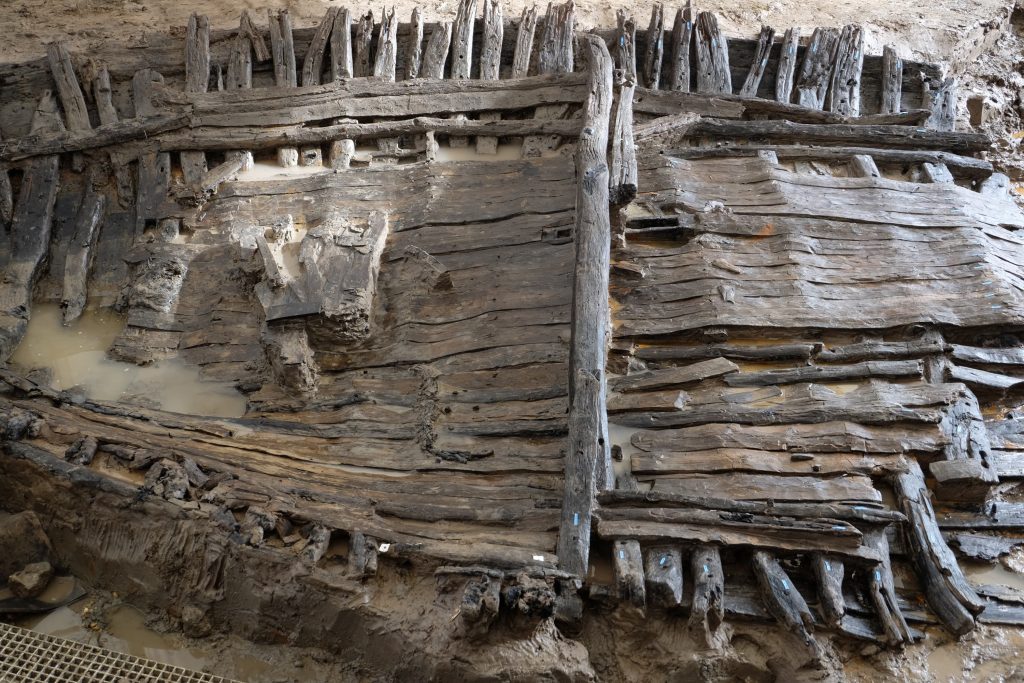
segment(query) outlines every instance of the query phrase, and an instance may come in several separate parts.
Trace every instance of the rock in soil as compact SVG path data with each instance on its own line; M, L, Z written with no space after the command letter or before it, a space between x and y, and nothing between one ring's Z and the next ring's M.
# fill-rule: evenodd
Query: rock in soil
M0 576L6 577L30 564L38 562L48 562L51 558L52 549L48 538L34 512L26 511L19 513L0 517Z
M9 576L8 583L9 587L15 597L24 598L36 597L44 591L54 574L54 569L50 563L45 561L29 564L20 571Z

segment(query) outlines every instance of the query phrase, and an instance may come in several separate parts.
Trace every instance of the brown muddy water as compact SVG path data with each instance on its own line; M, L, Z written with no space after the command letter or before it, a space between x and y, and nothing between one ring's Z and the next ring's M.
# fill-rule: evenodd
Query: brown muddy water
M111 311L86 311L80 319L68 326L62 325L59 305L34 305L26 335L12 356L12 362L27 369L46 368L52 370L52 387L58 391L80 386L88 397L96 400L137 402L142 405L172 412L219 417L239 417L245 413L246 398L230 384L201 380L198 369L174 358L143 366L117 361L108 357L107 352L124 326L124 320Z

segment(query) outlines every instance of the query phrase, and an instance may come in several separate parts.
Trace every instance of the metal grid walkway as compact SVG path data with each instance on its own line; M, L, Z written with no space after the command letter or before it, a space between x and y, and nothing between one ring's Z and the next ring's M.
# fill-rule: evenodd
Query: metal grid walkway
M90 645L38 633L11 625L0 623L0 683L233 683L229 679L140 658Z

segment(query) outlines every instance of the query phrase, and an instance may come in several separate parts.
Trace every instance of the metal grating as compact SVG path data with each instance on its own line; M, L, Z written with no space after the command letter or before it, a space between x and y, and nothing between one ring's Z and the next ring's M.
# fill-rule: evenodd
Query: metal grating
M108 650L99 647L42 634L0 622L0 683L233 683L229 679Z

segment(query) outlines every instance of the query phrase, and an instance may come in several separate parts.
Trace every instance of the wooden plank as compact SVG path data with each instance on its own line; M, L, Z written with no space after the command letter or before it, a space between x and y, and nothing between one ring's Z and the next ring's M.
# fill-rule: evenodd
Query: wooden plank
M816 28L806 49L796 84L796 99L798 104L814 109L823 109L840 35L835 29L823 28Z
M317 85L321 83L324 55L340 8L333 7L328 9L317 28L309 45L303 63L302 69L301 84L305 86Z
M897 427L870 426L837 421L809 424L749 426L732 423L702 425L678 429L633 433L630 444L643 451L663 453L676 452L683 453L723 448L730 449L739 448L765 451L827 453L899 454L906 452L933 453L942 450L948 438L940 432L938 425L901 425Z
M950 344L949 348L954 359L972 363L998 365L1024 365L1024 350L1018 347L1004 348L975 347L957 344Z
M819 343L803 343L760 345L750 345L721 343L696 346L670 345L672 346L645 345L635 350L636 358L655 361L678 360L696 360L722 358L741 360L806 360L819 351L821 346Z
M664 57L664 5L659 3L652 6L651 16L645 38L645 46L642 76L645 87L656 90L660 87L662 64Z
M907 471L894 476L893 485L900 507L909 520L907 537L912 551L912 556L930 606L945 626L955 634L962 635L972 630L976 624L975 619L985 608L985 602L974 592L941 534L930 499L930 494L919 466L912 460Z
M714 358L688 365L648 371L617 378L610 383L610 388L614 391L622 393L656 390L690 383L738 372L740 367L725 358Z
M606 338L610 316L607 292L610 254L610 221L608 211L608 172L605 160L612 95L612 60L602 39L588 34L586 41L590 79L590 93L584 109L584 127L576 150L577 176L593 180L577 184L575 239L576 246L570 355L573 372L570 392L569 443L566 458L565 491L561 514L557 552L562 570L584 577L588 568L590 520L596 491L610 486L612 474L605 408Z
M691 572L694 582L694 589L688 626L691 633L697 634L706 645L713 646L718 640L718 630L724 620L724 575L719 549L712 545L699 545L691 553Z
M903 467L903 459L898 456L875 456L832 454L827 455L801 452L790 453L740 449L708 449L688 452L672 452L634 453L630 459L632 472L636 475L707 474L729 472L743 472L763 474L832 475L848 473L875 476L895 471Z
M716 15L711 12L701 12L697 17L695 34L697 65L696 92L708 94L732 94L732 87L727 40L719 29Z
M847 365L814 365L789 369L736 373L723 379L729 386L762 386L808 382L835 381L876 377L882 378L921 377L922 373L921 362L916 360L882 360L878 361L868 361Z
M942 340L929 337L923 337L917 340L894 342L872 341L858 342L851 344L824 349L816 356L820 360L826 362L842 362L876 360L885 360L899 358L916 357L945 352L946 346Z
M880 622L887 641L892 646L896 647L913 642L914 638L899 605L890 559L890 547L884 530L879 528L865 530L864 538L866 545L876 550L881 558L881 562L870 571L868 582L869 595L875 609L875 613Z
M406 46L405 79L419 78L422 61L422 56L424 32L423 21L419 7L415 6L412 12Z
M397 60L397 39L398 23L395 16L395 11L393 7L389 12L383 12L376 42L377 50L375 57L374 69L373 76L386 82L394 82L396 78Z
M636 197L638 186L638 175L636 159L636 148L633 135L633 103L634 85L629 80L619 80L618 91L612 125L612 139L610 157L610 180L609 197L612 204L628 204Z
M903 64L902 60L898 55L894 46L888 45L883 47L881 85L881 99L880 112L885 113L895 113L902 111L902 96Z
M73 240L66 250L61 303L63 325L68 325L79 317L84 309L87 299L88 274L95 254L95 245L106 208L106 195L97 191L91 179L87 183L75 220Z
M651 546L644 549L644 568L645 590L648 603L654 606L665 608L673 608L681 605L683 598L683 562L681 550L676 546Z
M766 26L762 26L759 35L758 41L748 74L739 93L740 97L757 97L758 90L766 68L770 55L775 33L773 28Z
M537 21L536 5L523 9L518 27L515 50L513 57L512 72L512 78L519 78L526 77L529 73L535 32Z
M355 30L355 42L353 47L354 63L354 77L367 77L372 75L372 46L374 21L372 10L360 17Z
M424 57L421 72L421 77L427 79L443 79L452 36L452 24L448 22L441 22L435 25L424 51Z
M1018 386L1024 383L1024 378L996 373L984 370L962 366L946 362L946 368L950 379L963 382L973 388L983 390L992 390L1003 392Z
M347 8L341 8L336 14L330 36L330 65L331 81L353 78L354 74L352 43L351 11ZM415 58L419 60L418 43L416 47ZM417 7L413 16L414 20L419 16ZM420 32L422 38L422 21L419 26Z
M800 35L800 28L794 27L786 30L782 41L775 85L775 99L780 102L787 103L791 102L797 61L797 54Z
M118 115L112 101L112 91L110 83L109 73L106 67L102 66L99 70L93 84L93 96L99 116L101 127L112 126L118 123ZM130 168L128 156L117 150L113 150L109 153L113 170L119 204L123 207L128 207L135 197L134 182L134 174Z
M456 18L453 26L451 79L471 79L474 31L477 0L459 0Z
M618 540L613 543L613 568L617 594L620 599L641 608L646 607L646 598L643 560L639 543L634 540Z
M847 116L855 117L860 115L861 83L864 56L863 33L859 26L851 24L843 27L839 40L826 103L829 110Z
M55 42L47 45L47 58L51 72L64 113L67 129L74 131L86 131L91 129L91 125L83 94L68 50L64 42Z
M734 473L717 474L698 474L679 476L660 476L653 478L653 491L676 493L688 496L718 496L742 500L812 501L881 502L881 495L874 487L869 478L862 475L839 476L830 478L814 476L782 476L762 474Z
M669 89L684 92L690 92L691 86L691 66L690 61L692 38L694 23L692 0L686 0L684 6L678 10L674 20L671 44L671 49L667 84Z
M814 627L814 618L806 602L789 577L772 554L765 551L756 551L753 555L753 569L760 590L760 594L770 614L803 642L815 656L820 655L820 649L812 634Z

